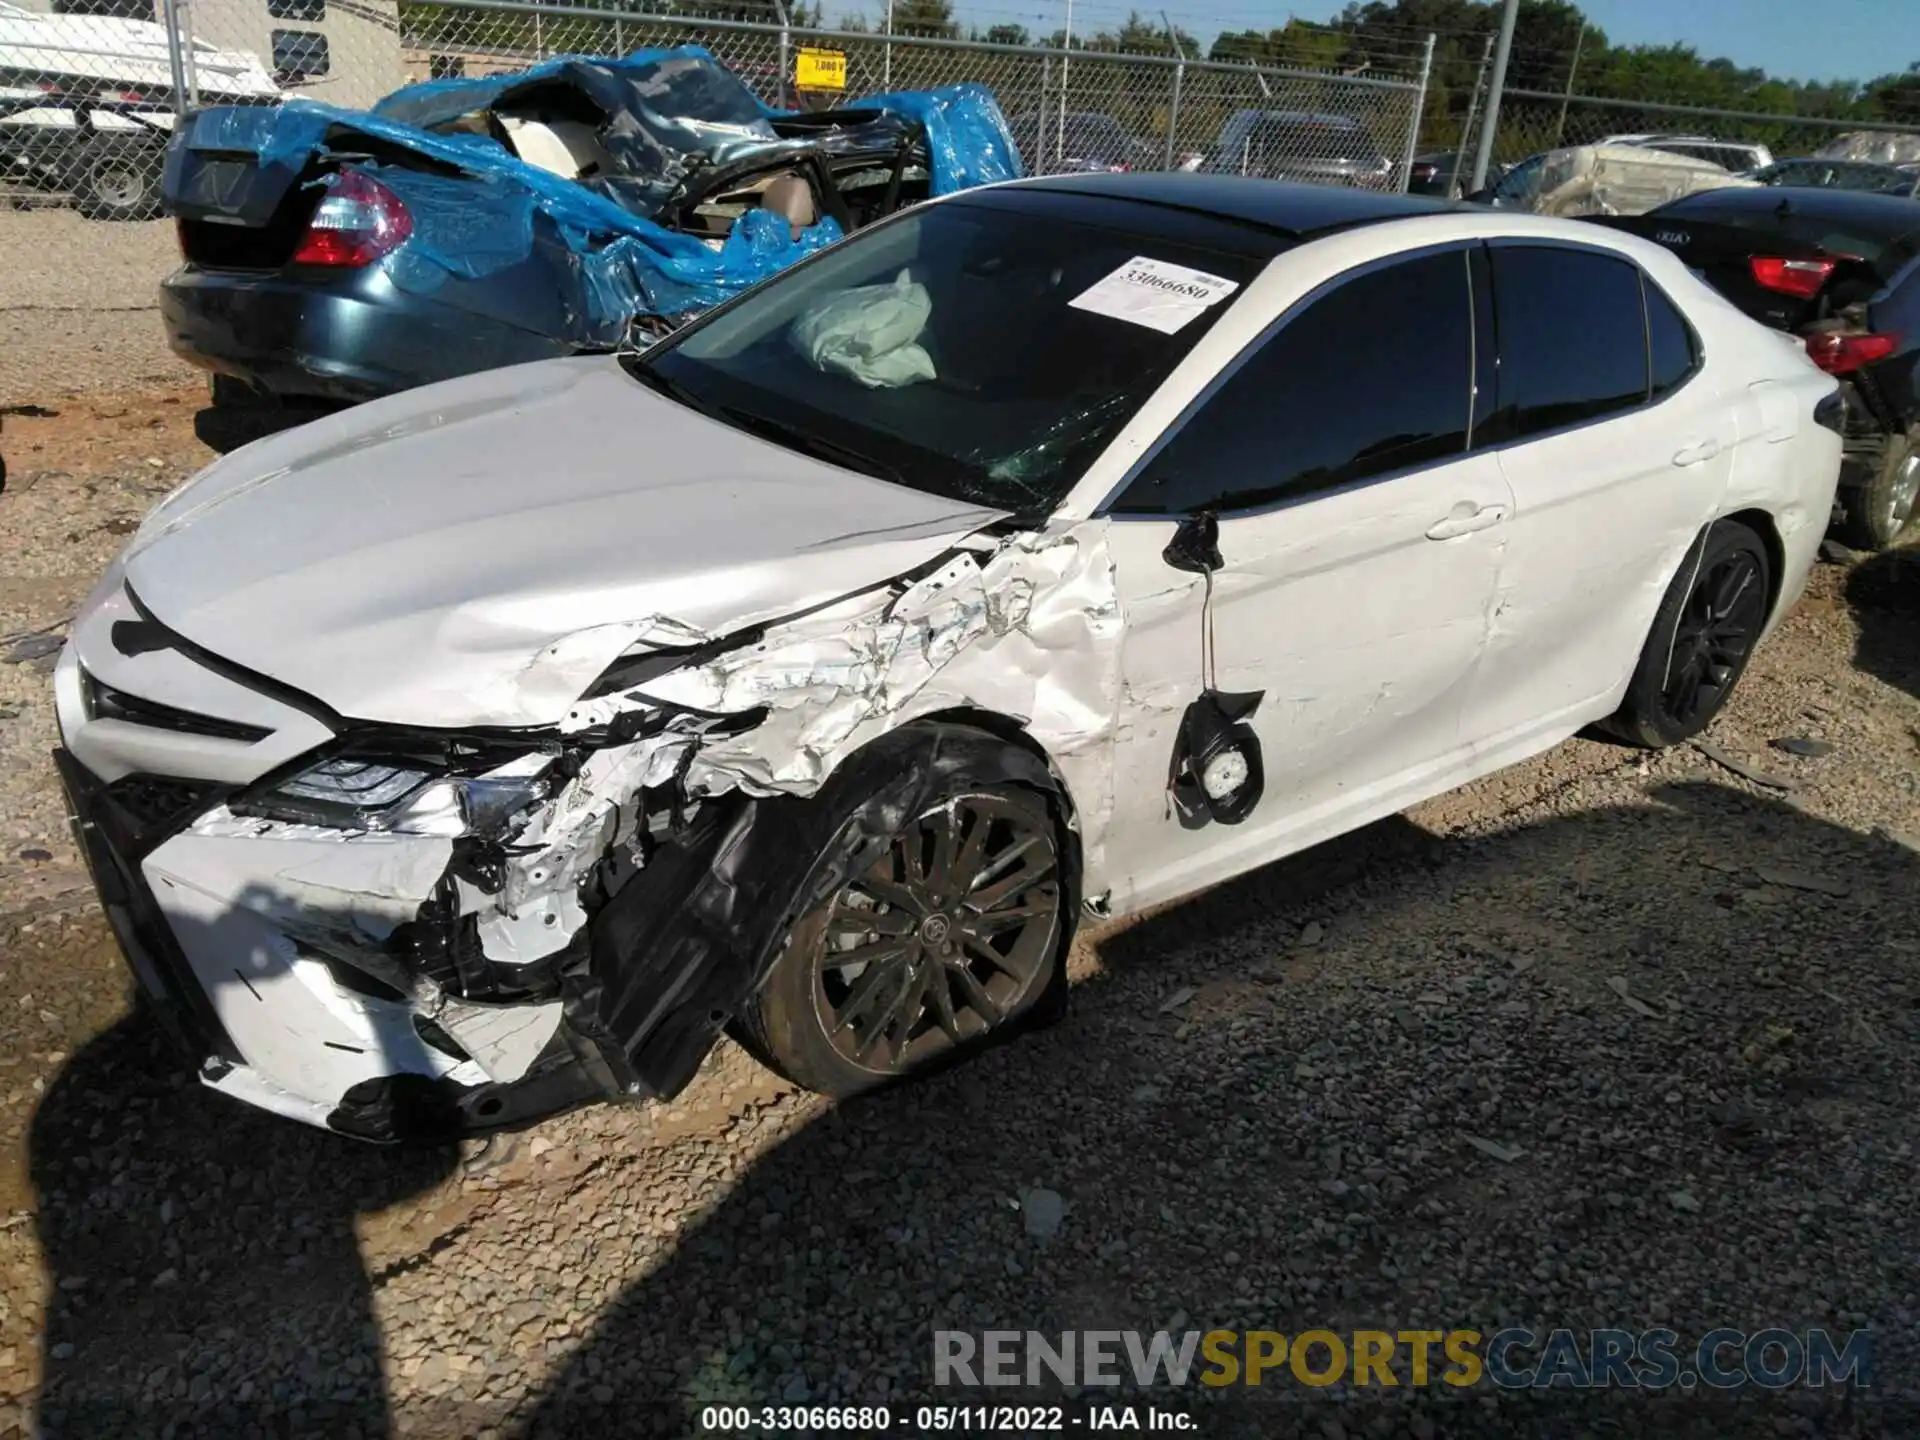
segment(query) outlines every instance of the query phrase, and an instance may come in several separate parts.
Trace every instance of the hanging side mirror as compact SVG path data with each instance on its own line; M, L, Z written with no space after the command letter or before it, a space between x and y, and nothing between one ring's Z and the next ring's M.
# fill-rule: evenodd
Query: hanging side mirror
M1194 829L1210 821L1235 825L1252 813L1264 791L1264 771L1260 746L1255 732L1246 722L1262 700L1264 692L1230 694L1207 689L1188 708L1182 719L1172 762L1170 788L1175 808L1184 827Z
M1235 825L1252 813L1264 791L1264 770L1258 737L1245 720L1254 713L1265 692L1227 694L1212 688L1211 606L1213 572L1225 564L1218 546L1218 519L1212 511L1202 511L1184 518L1162 553L1170 567L1207 577L1202 624L1201 665L1204 689L1183 715L1170 763L1169 791L1173 808L1184 828L1196 829L1210 822Z
M1163 552L1163 559L1174 568L1193 573L1205 574L1221 568L1224 562L1218 547L1218 518L1212 511L1201 511L1183 519Z

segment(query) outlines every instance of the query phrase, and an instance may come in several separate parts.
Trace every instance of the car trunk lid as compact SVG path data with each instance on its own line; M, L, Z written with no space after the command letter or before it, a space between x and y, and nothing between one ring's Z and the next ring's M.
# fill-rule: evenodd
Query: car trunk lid
M192 117L170 143L163 180L166 209L177 218L182 253L189 262L217 269L278 269L290 260L322 197L319 187L303 185L312 157L310 150L283 156L260 144L272 123L271 109L206 110Z
M1866 298L1880 283L1873 263L1855 255L1834 251L1808 240L1749 226L1652 214L1593 217L1594 222L1632 233L1664 246L1751 317L1774 328L1796 333L1839 307Z

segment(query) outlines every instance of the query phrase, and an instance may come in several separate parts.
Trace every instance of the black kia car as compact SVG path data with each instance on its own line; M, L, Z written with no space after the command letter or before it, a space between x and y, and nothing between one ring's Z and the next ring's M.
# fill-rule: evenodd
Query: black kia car
M1726 187L1695 193L1638 216L1603 218L1600 223L1633 231L1672 249L1729 300L1760 322L1801 337L1814 363L1840 379L1847 407L1846 452L1834 534L1853 548L1876 551L1892 544L1913 520L1920 493L1920 201L1841 188Z

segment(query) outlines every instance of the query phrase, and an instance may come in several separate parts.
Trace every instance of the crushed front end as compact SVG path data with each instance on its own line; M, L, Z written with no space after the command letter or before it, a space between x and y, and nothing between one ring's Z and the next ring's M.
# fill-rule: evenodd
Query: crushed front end
M821 786L847 757L907 719L957 711L1026 718L1092 816L1111 813L1110 734L1118 634L1110 558L1097 539L1013 532L911 542L935 557L850 595L717 636L665 618L614 627L618 655L546 724L450 727L348 720L309 695L205 650L146 609L118 562L79 612L54 676L63 747L56 757L102 901L140 985L211 1087L280 1114L373 1141L427 1138L515 1125L589 1100L678 1094L779 955L821 856L801 823ZM545 697L587 641L543 645L520 690ZM439 694L424 662L415 673L416 701ZM479 686L473 652L459 672Z
M703 1001L691 1027L679 1020L671 982L652 997L649 1028L661 1031L663 1065L636 1074L598 1020L605 987L592 973L592 916L666 845L679 854L650 880L695 890L713 867L698 848L724 810L736 825L754 803L737 796L697 828L677 782L694 738L728 724L652 708L575 735L430 731L350 724L314 702L208 656L149 616L114 576L83 612L54 676L63 747L56 755L77 835L107 915L142 991L208 1086L289 1117L375 1141L426 1138L510 1126L590 1100L678 1090L708 1050L719 1024ZM649 907L671 914L686 897L654 896Z

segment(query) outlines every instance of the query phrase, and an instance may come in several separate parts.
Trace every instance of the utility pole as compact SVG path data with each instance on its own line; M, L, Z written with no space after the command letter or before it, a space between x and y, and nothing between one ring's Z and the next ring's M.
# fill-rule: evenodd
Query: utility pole
M1170 103L1168 110L1162 167L1170 172L1175 166L1175 154L1179 124L1186 58L1175 28L1163 8L1160 12L1168 36L1175 62Z
M1483 47L1483 55L1476 72L1475 88L1470 99L1470 104L1455 155L1448 198L1452 199L1470 191L1461 191L1459 165L1468 145L1474 141L1474 123L1478 113L1494 42L1494 36L1488 36Z
M1437 37L1431 31L1427 37L1418 92L1415 99L1400 172L1400 192L1409 192L1412 168L1424 119L1425 106L1430 84L1433 60Z
M1064 156L1064 127L1069 92L1068 77L1072 39L1072 24L1073 0L1066 0L1061 87L1056 143L1056 165Z
M891 92L891 67L892 41L894 30L894 0L887 0L885 12L885 39L883 49L883 90Z
M1577 37L1563 94L1563 100L1556 126L1554 148L1560 148L1564 137L1564 128L1571 96L1584 41L1585 25L1583 21Z
M1519 0L1505 0L1504 8L1496 50L1485 124L1481 134L1469 194L1483 189L1490 163L1517 16Z

